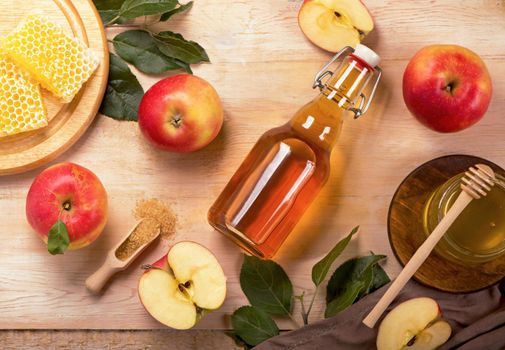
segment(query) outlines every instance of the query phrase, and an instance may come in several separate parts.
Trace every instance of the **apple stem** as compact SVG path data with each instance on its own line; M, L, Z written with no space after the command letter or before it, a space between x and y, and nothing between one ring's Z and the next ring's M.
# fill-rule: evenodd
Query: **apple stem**
M341 16L341 14L339 12L335 11L334 10L334 15L338 18L342 17Z
M71 202L69 201L65 201L62 206L63 210L68 211L72 210L71 209Z
M456 83L455 82L451 82L445 86L444 89L447 92L452 95L453 95L453 92L455 88Z
M141 264L141 269L146 270L155 269L162 270L164 270L160 268L152 265L150 264L143 264L142 266Z

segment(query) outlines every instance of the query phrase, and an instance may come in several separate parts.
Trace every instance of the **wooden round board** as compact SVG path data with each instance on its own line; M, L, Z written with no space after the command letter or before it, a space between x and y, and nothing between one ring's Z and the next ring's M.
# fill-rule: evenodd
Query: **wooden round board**
M401 264L405 265L426 238L423 230L422 221L424 205L433 191L442 184L453 176L465 171L471 166L479 163L488 164L498 173L505 175L505 171L493 163L477 157L461 155L454 155L434 159L422 165L413 171L400 185L393 198L389 211L388 224L389 238L393 251ZM505 275L505 256L495 260L470 267L458 264L445 259L433 252L413 277L418 281L428 286L447 292L473 292L490 286L500 281Z
M81 39L100 57L101 63L97 70L71 103L65 104L60 103L47 92L43 91L44 100L48 113L49 125L41 129L7 137L0 138L0 175L14 174L29 170L48 162L60 155L79 139L89 126L98 112L107 84L109 65L109 58L106 38L100 17L91 0L24 0L18 5L14 5L8 0L0 0L0 35L5 35L15 28L27 12L39 10L58 23L68 32Z

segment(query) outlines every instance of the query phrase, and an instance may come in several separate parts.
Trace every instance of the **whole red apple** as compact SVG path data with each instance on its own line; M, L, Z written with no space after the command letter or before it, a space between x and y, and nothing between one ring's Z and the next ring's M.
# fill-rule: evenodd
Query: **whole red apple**
M69 249L79 249L91 243L100 235L107 221L108 204L106 190L96 175L84 167L71 163L60 163L47 168L35 178L29 190L26 201L26 214L28 222L42 239L47 243L49 231L60 218L66 226L70 242Z
M206 146L213 141L218 134L223 124L223 111L220 99L215 89L206 81L201 78L187 74L182 74L162 79L148 90L141 101L139 109L139 126L144 136L154 145L164 150L184 153L198 150Z
M469 49L455 45L433 45L425 47L416 53L407 66L403 78L403 94L406 105L412 114L422 123L433 130L441 132L455 132L465 129L479 121L488 109L492 94L492 84L490 76L484 63L478 55Z

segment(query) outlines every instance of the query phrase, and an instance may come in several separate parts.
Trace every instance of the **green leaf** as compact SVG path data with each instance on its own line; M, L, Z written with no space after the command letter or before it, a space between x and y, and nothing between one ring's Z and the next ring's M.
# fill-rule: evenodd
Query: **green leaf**
M141 71L148 74L160 74L169 71L183 69L189 71L189 66L174 59L166 56L158 49L154 38L147 31L141 30L129 30L117 35L113 40L114 47L118 55L126 61L132 64Z
M100 111L104 114L116 120L121 120L138 121L137 113L139 105L144 93L143 89L137 79L132 73L127 64L114 54L110 54L110 64L109 77L107 89Z
M365 282L361 281L354 281L348 285L344 293L340 294L327 305L325 312L325 318L334 316L345 309L353 304L364 287Z
M125 0L93 0L94 3L101 17L104 24L107 24L119 16L119 11Z
M251 306L243 306L235 311L231 317L231 321L235 334L251 346L255 346L270 338L271 338L279 334L279 330L276 324L268 314L261 310Z
M186 4L183 5L179 4L180 6L172 10L165 13L161 16L160 21L166 21L172 17L173 15L187 11L192 8L193 4L193 1L191 1Z
M70 240L68 232L67 227L63 221L60 218L51 228L48 234L48 240L47 247L50 254L54 255L59 254L63 254L67 249L70 243Z
M291 312L292 306L293 286L287 275L280 265L270 260L262 260L252 256L245 256L240 275L240 284L243 291L252 305L270 314L277 315L287 315Z
M156 15L160 15L172 10L176 8L178 1L176 0L125 0L121 7L119 12L120 16L128 19L132 19L145 16Z
M370 288L369 293L371 293L387 284L391 281L389 277L384 270L379 264L375 264L373 267L373 279L372 284Z
M337 243L334 247L324 258L314 265L312 272L312 279L313 283L317 286L321 284L324 280L331 266L336 259L344 250L347 246L351 239L353 235L357 233L359 229L359 226L356 226L349 234L349 235Z
M168 31L164 31L154 35L158 49L167 56L178 59L189 64L194 64L202 62L210 62L209 58L205 50L198 43L184 39L182 35Z
M368 268L376 264L387 257L383 255L371 255L368 256L350 259L336 269L329 281L327 287L327 298L326 296L327 303L329 303L340 295L346 292L348 286L357 281L363 282L368 277L364 275Z
M253 348L253 346L248 344L233 331L225 331L224 334L234 340L236 346L243 348L245 350L249 350Z
M185 71L190 74L193 74L193 72L190 66L190 65L185 62L181 61L177 59L173 59L175 63L179 65L181 69Z
M359 294L357 300L369 294L371 289L374 277L374 266L376 265L371 265L367 268L366 268L361 277L361 281L364 283L363 288Z

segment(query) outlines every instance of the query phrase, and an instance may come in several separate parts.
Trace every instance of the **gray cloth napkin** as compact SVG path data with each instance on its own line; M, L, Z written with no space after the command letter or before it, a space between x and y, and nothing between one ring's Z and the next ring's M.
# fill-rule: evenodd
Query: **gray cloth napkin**
M451 324L453 333L449 341L440 348L440 350L505 350L505 304L499 286L492 287L478 292L466 294L453 294L437 291L423 286L411 280L400 294L388 311L400 303L411 298L426 296L437 300L442 310L442 317ZM254 348L260 350L296 350L314 349L357 350L376 349L375 344L378 326L373 329L369 329L361 322L385 292L389 284L364 298L335 317L323 320L273 338Z

